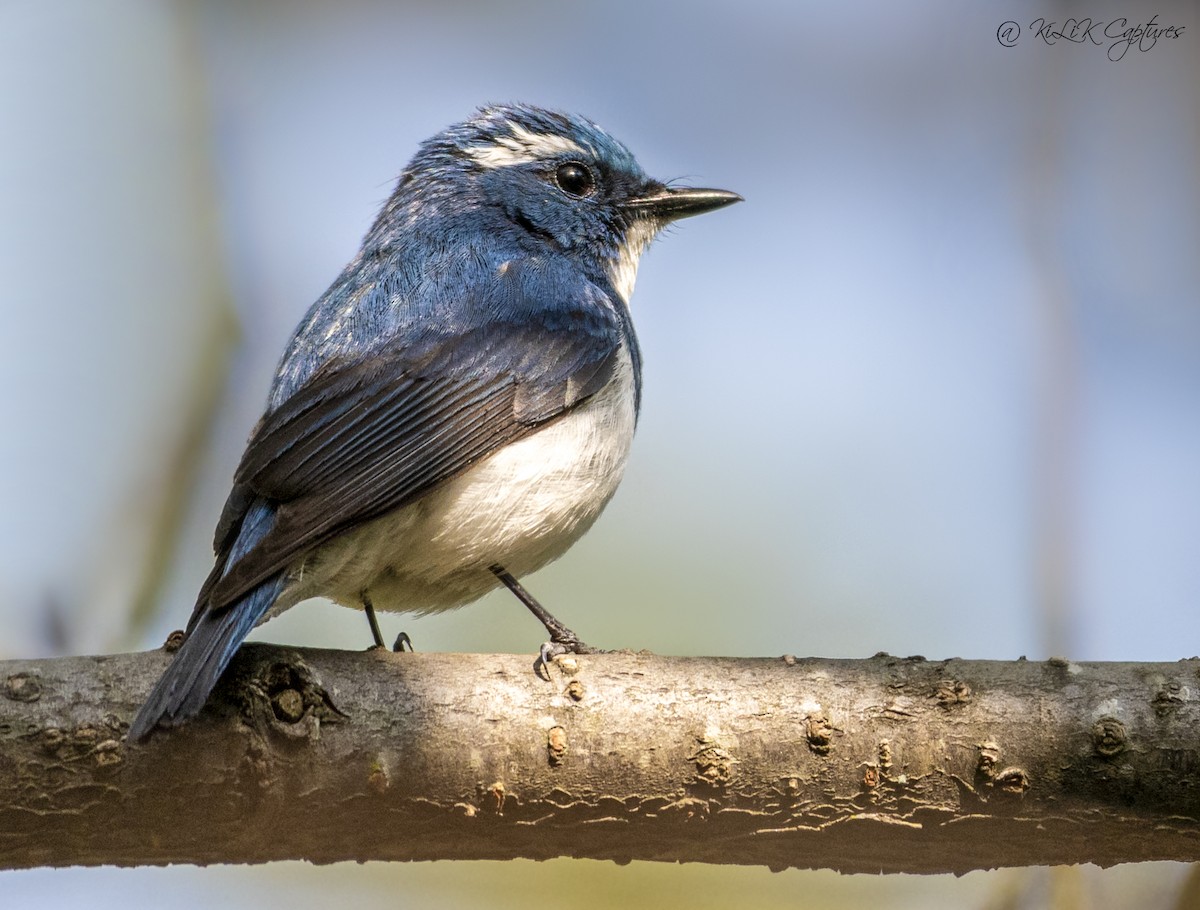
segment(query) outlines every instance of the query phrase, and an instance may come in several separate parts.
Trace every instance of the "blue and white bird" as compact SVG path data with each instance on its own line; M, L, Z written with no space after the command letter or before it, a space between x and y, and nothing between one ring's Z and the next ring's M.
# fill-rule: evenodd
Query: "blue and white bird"
M129 728L131 740L197 715L245 636L259 623L314 595L366 609L377 645L382 643L373 608L423 613L464 606L503 582L545 623L551 639L542 656L587 647L542 609L516 580L561 556L592 524L616 491L626 463L641 401L641 356L628 309L640 256L662 227L677 219L721 208L742 198L722 190L667 186L646 176L626 147L588 120L529 106L490 106L422 144L353 259L300 322L279 365L265 413L251 435L215 533L216 564L199 593L184 641Z

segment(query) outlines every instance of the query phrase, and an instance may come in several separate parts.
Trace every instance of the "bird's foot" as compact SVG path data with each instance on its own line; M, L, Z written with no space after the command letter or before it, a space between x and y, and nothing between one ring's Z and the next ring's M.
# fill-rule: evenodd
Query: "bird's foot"
M540 677L549 682L549 665L557 658L567 654L587 654L606 653L601 649L595 648L586 644L572 631L551 614L506 570L500 565L491 565L490 570L530 611L543 625L550 635L550 640L541 646L538 658L534 663L534 671Z
M538 658L534 661L534 672L545 681L550 681L549 666L558 658L569 654L596 654L609 653L604 649L593 647L580 640L572 631L558 624L557 628L550 630L553 638L540 646Z

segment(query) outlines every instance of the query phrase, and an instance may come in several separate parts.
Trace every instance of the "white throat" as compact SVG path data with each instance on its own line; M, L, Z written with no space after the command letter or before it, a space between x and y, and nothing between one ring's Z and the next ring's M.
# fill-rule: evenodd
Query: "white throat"
M608 263L609 279L624 302L628 307L635 285L640 257L660 230L659 225L649 222L637 220L628 228L624 242L619 248L616 257Z

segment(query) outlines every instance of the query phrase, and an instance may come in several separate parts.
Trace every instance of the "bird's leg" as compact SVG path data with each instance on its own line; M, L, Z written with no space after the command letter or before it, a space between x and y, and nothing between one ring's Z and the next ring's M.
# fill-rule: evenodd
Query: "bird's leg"
M588 654L605 652L600 649L589 646L551 614L520 584L518 580L499 564L493 564L490 570L530 611L543 625L550 635L550 641L543 644L539 652L539 664L543 669L556 657L568 653Z
M375 642L371 649L379 649L385 646L373 605L366 591L360 592L360 598L371 629L372 635ZM396 653L403 653L406 645L409 652L415 652L410 636L405 632L401 632L397 637L391 650Z
M386 648L385 644L377 619L373 605L366 591L365 590L360 593L360 598L369 623L374 641L374 648Z

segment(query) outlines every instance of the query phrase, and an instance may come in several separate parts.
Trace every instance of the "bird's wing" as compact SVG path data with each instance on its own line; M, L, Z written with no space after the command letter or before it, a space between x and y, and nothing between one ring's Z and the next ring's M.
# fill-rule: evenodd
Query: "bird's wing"
M501 281L478 293L471 307L473 327L456 331L443 327L406 345L389 344L363 358L329 362L262 420L250 438L216 534L217 565L201 592L192 621L204 610L222 610L335 534L411 502L504 445L561 416L601 389L611 377L622 341L621 323L609 298L598 287L581 281L569 287L555 281L553 288L571 299L545 307L545 282L513 265ZM274 517L264 532L241 527L252 505L264 502L274 506Z

